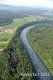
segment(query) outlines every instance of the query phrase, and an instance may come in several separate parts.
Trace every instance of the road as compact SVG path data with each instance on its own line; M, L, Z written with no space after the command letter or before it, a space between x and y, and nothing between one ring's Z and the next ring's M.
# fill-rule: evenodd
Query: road
M47 73L49 73L49 71L47 67L44 63L40 58L37 53L38 52L33 51L35 50L33 49L28 41L27 36L27 32L33 27L35 26L33 25L31 26L29 26L22 30L20 35L20 39L22 43L26 50L28 58L34 70L34 71L38 76L39 74L39 78L36 80L52 80L52 77L48 75L46 76ZM37 23L36 25L38 25Z

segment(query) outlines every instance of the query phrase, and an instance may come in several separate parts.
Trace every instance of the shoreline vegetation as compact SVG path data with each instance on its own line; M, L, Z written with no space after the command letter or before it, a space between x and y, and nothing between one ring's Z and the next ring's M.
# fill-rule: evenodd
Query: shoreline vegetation
M52 74L53 76L53 54L52 56L53 50L53 43L52 42L53 38L52 34L53 36L53 24L41 24L43 25L35 26L29 31L28 30L27 37L31 45L32 46L39 56L47 66L49 70Z

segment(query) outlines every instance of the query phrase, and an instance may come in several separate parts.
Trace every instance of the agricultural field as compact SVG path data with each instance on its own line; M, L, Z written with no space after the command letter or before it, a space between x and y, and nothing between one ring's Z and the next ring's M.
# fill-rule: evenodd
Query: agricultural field
M39 56L44 62L47 66L51 73L53 74L53 24L49 24L45 23L46 24L42 24L38 26L34 26L28 33L27 36L30 43L33 48L34 48L35 52L37 52L37 53Z
M17 29L18 28L22 25L26 23L38 20L39 19L34 16L30 15L30 16L22 18L18 18L14 19L12 23L0 25L0 49L3 49L6 48L6 47L14 35ZM3 41L3 42L2 43L2 41ZM2 50L0 50L0 51L1 51Z
M15 28L16 28L27 22L37 21L36 20L36 16L29 15L31 16L21 18L17 18L13 19L13 22L7 25L2 25L1 24L0 29L7 29L10 28L8 29ZM38 21L38 18L37 19Z

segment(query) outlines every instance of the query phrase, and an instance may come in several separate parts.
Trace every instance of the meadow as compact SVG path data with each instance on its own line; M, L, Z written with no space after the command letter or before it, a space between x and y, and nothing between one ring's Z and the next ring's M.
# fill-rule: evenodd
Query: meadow
M53 24L48 24L46 23L38 26L34 26L28 33L27 36L29 41L31 45L37 53L39 56L47 66L50 72L53 74Z
M18 28L22 25L26 23L33 22L31 21L36 21L37 20L35 16L29 15L31 16L21 18L17 18L13 19L13 21L11 23L7 24L0 25L0 32L1 30L0 35L0 44L1 42L0 47L1 48L6 48L4 47L8 45L8 41L9 43L10 41L15 34L17 28ZM14 31L12 33L8 32L10 33L7 32L7 33L3 31L7 30L9 30L7 29ZM4 46L3 44L1 41L5 41L5 38L7 40L7 44L3 43L5 44Z

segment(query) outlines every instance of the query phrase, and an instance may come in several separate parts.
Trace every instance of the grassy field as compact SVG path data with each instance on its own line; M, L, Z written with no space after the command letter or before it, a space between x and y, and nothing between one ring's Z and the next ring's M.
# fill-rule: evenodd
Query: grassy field
M47 66L51 73L53 74L53 24L43 24L39 26L36 26L33 28L28 32L28 36L27 36L29 41L31 45L35 50L37 53Z
M2 49L6 47L10 41L13 36L13 34L11 34L7 33L9 34L3 33L1 34L0 35L0 41L1 39L0 44L0 50L2 47ZM5 40L6 38L6 42Z
M22 25L29 22L36 21L37 20L35 16L30 15L30 16L27 17L14 19L13 22L7 25L8 24L0 26L0 31L1 29L0 35L0 39L8 39L7 40L8 43L12 38L15 33L15 32L17 28L18 28ZM15 30L15 31L12 32L14 33L5 33L4 31L9 29L11 30ZM6 45L8 44L3 45L3 42L2 44L0 40L1 45L0 43L0 48L5 48L5 45L8 46ZM5 41L6 40L4 40L4 41Z
M7 33L4 33L0 34L0 39L5 39L5 38L9 40L10 40L13 35L14 34Z

